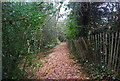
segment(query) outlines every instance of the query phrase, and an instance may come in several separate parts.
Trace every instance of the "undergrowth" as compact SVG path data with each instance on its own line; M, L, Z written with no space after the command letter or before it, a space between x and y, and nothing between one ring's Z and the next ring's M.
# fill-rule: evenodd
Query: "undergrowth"
M87 76L91 78L89 79L106 79L110 81L111 80L116 80L116 79L120 80L120 74L119 74L114 70L107 69L107 67L101 64L96 64L86 61L82 63L82 69L89 75Z
M32 51L31 53L24 55L19 55L19 57L16 62L11 62L13 61L9 62L12 64L8 64L12 66L10 67L14 67L16 68L14 69L11 68L11 71L9 71L10 73L9 74L5 72L3 72L4 78L2 79L17 79L15 80L20 79L30 79L35 78L34 73L39 69L37 68L42 67L41 57L42 58L43 58L49 55L49 52L44 52L46 51L56 46L56 44L48 44L50 45L46 45L42 50L41 48L40 52L35 54L34 55ZM40 54L42 51L44 53Z
M19 60L19 68L21 68L22 72L24 77L22 77L27 79L28 78L35 78L34 73L39 69L37 68L42 67L42 63L40 59L45 57L49 55L49 52L41 54L38 53L36 54L29 54L25 56L27 58L23 58L20 62ZM52 48L56 46L56 44L49 44L51 45L46 45L44 49L41 50L41 52L43 52Z
M100 64L96 64L92 62L90 62L87 60L83 61L82 59L81 61L81 58L79 54L76 50L72 42L68 44L71 44L68 46L70 53L70 57L74 58L72 57L74 57L80 65L82 68L82 69L87 75L90 79L107 79L108 81L112 81L118 79L116 80L120 80L120 73L119 73L114 70L112 70L108 69L106 65Z
M116 70L111 70L106 67L105 65L99 64L95 64L88 61L82 61L81 62L80 57L77 56L72 53L70 53L70 58L75 58L80 65L82 70L86 73L87 77L89 77L91 79L105 79L106 81L106 79L110 81L118 79L116 80L120 80L120 74L115 71Z

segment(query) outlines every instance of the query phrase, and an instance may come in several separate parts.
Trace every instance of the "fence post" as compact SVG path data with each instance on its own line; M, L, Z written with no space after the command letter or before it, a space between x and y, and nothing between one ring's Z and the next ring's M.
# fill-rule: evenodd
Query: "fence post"
M107 54L108 56L107 51L107 42L108 44L107 39L107 33L105 33L105 39L104 37L105 42L104 40L105 51L104 56L105 54L105 63L107 66L107 57L108 59Z
M77 54L78 58L80 58L84 61L88 60L94 63L100 63L108 66L106 67L109 69L113 69L118 71L119 73L120 71L117 69L120 69L120 34L119 32L117 33L111 33L113 34L107 33L102 33L94 35L91 35L87 37L87 39L84 37L79 38L78 40L74 40L73 43L75 48L74 48Z
M117 69L117 72L120 73L120 33L118 33L118 40L116 52L115 63L115 67L113 68Z
M108 58L110 59L108 64L110 68L111 66L112 68L112 61L113 49L113 43L114 39L113 41L114 37L114 34L112 32L112 36L111 45L110 57Z
M113 58L112 65L113 63L112 69L114 69L115 60L116 52L117 40L117 33L115 33L114 40L114 45L113 54Z

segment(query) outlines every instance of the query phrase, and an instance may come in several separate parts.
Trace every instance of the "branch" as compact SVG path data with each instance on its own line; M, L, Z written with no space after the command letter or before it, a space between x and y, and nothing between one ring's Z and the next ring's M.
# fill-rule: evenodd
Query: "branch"
M45 2L42 2L37 5L39 6Z

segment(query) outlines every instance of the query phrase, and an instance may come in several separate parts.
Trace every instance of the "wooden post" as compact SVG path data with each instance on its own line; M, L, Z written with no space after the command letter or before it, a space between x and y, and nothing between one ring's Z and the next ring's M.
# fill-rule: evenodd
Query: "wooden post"
M115 60L116 52L116 48L117 44L116 46L117 42L117 33L115 33L114 40L114 44L113 55L113 59L112 64L113 64L112 68L114 69Z
M113 51L113 47L114 37L114 33L112 33L112 37L111 44L111 53L109 59L110 57L109 66L112 67L112 61Z
M108 66L106 67L110 68L112 66L110 66L111 54L111 42L112 36L109 32L109 40L108 38L109 42L108 45L109 43L109 49L108 47L109 51L108 62Z
M95 36L95 61L97 64L97 40L98 42L97 37L97 33Z
M102 52L103 50L102 57L102 63L105 64L105 37L103 32L102 34Z
M119 34L119 38L118 42L119 40L118 52L118 58L117 56L118 61L116 62L118 62L117 67L118 73L120 73L120 32ZM118 69L119 69L119 70L118 71Z
M105 33L105 39L104 37L105 42L104 40L105 51L104 56L105 54L105 64L107 64L107 42L108 44L107 39L107 33Z
M117 43L116 45L117 45L116 49L116 53L114 65L114 70L116 70L118 65L117 63L120 62L120 61L117 60L119 60L119 56L120 44L120 33L117 33L118 35L116 39Z
M98 52L97 50L98 54L98 60L99 58L98 63L102 62L101 61L101 57L100 48L100 34L98 34Z
M102 33L100 33L100 59L102 63L102 56L103 52L102 47Z

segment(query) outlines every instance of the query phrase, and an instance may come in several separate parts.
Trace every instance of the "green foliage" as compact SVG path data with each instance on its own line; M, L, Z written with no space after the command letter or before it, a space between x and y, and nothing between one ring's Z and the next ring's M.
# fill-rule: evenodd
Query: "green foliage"
M80 63L82 68L85 72L86 74L87 72L87 76L91 78L89 79L104 79L111 80L118 79L119 81L120 77L120 74L114 70L108 69L107 65L105 65L101 63L96 64L94 63L93 62L93 57L92 59L91 57L92 61L90 60L91 61L85 60L84 61L81 57L79 51L78 53L78 49L77 51L75 45L73 41L69 41L68 46L70 53L70 58L75 58L76 59L78 63ZM92 49L94 48L95 51L95 48L93 47L89 48ZM88 58L90 59L89 56Z
M90 77L92 79L104 79L111 80L118 79L119 81L120 77L118 73L117 73L113 70L106 69L108 68L104 65L96 64L90 63L92 62L85 61L84 63L83 61L82 68L87 74L88 72L88 77Z
M51 44L49 44L45 46L46 49L54 47L56 45L53 43Z
M78 37L91 35L92 34L98 34L102 32L107 32L109 33L119 31L119 18L117 14L119 14L120 13L119 10L118 5L120 4L117 2L110 2L112 3L106 2L90 2L92 3L88 2L87 3L85 2L76 2L72 3L69 3L68 6L70 10L71 8L71 11L68 16L68 19L66 25L68 27L67 32L68 33L66 37L70 39L75 38L77 39ZM71 37L69 36L70 34L71 36ZM76 24L73 24L74 23Z
M73 39L77 36L75 36L77 33L76 22L72 20L74 20L73 14L69 14L68 16L69 18L65 24L65 30L64 28L65 37L68 39Z
M3 40L2 44L3 54L3 63L4 61L3 68L3 78L7 78L12 79L23 77L24 76L19 76L21 70L17 67L19 63L20 60L25 58L26 60L27 58L26 56L26 58L22 56L33 54L36 54L42 50L43 49L45 48L43 47L49 44L47 43L51 44L47 47L54 47L57 40L55 39L55 35L56 31L54 27L55 27L55 23L51 24L52 20L53 22L57 20L55 19L51 19L51 14L53 18L54 17L56 16L53 14L56 14L57 10L55 10L53 6L54 6L53 3L31 2L3 2L2 5L2 26L3 34L2 38ZM34 64L33 63L34 58L31 58L28 64L30 65ZM51 32L52 29L52 34ZM50 25L47 25L48 24Z

